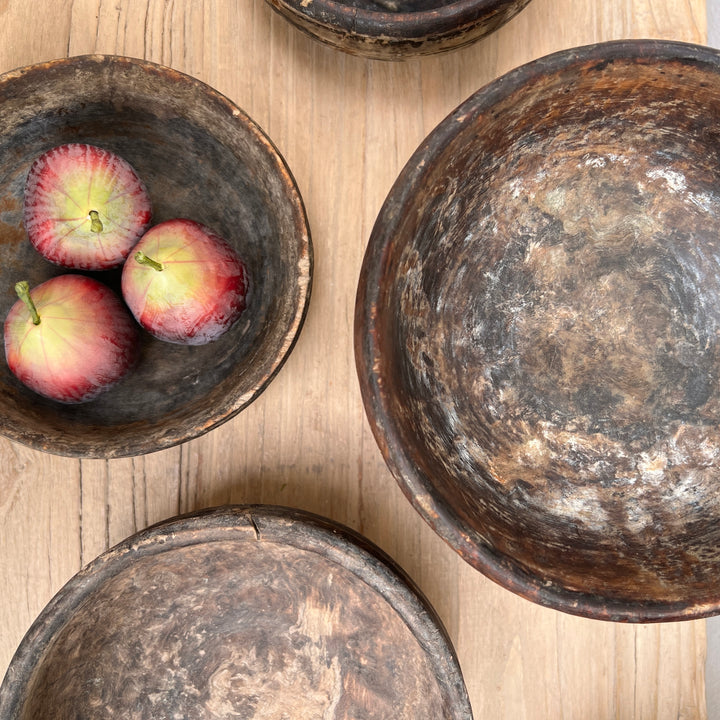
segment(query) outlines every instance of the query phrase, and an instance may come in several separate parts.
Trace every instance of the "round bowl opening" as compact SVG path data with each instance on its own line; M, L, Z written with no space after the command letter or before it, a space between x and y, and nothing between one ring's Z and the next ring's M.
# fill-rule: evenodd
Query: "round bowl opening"
M267 0L271 6L304 32L340 50L373 58L390 60L449 51L470 44L494 32L520 12L531 0L312 0Z
M567 51L520 68L473 95L432 133L408 164L390 194L373 230L359 287L356 321L356 355L366 409L382 451L407 495L433 527L472 564L503 585L545 605L593 617L642 621L706 615L717 611L720 527L717 459L719 455L720 377L720 242L718 238L720 155L714 118L720 109L719 55L706 49L674 43L620 42Z
M468 697L452 646L433 609L398 567L366 539L326 519L295 510L267 505L216 508L172 519L141 532L100 556L62 589L33 624L14 657L0 691L0 710L6 718L89 716L99 713L143 718L256 716L306 718L333 717L472 720Z
M248 307L237 324L222 338L206 346L191 348L157 341L144 334L140 364L121 384L88 404L67 407L39 397L22 387L3 362L0 372L0 424L9 438L59 454L106 457L138 454L167 447L199 435L233 416L261 392L283 363L301 327L309 297L313 254L302 201L290 172L269 139L242 111L203 83L171 69L124 57L85 56L22 69L0 77L3 118L0 134L0 312L5 315L15 299L13 287L18 279L27 279L32 286L66 270L47 264L28 243L22 224L23 185L31 162L46 149L68 142L85 142L105 147L128 159L146 184L153 204L153 223L181 216L204 223L226 238L248 265L251 285ZM119 291L119 272L109 271L95 276Z

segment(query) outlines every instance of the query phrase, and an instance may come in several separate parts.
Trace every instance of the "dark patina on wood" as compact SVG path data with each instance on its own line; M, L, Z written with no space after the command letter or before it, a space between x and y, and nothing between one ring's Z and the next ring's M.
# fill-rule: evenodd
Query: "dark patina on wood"
M31 628L12 661L0 691L0 716L7 720L121 717L136 720L171 720L175 718L241 718L245 720L349 720L357 718L368 720L473 720L466 692L451 644L431 607L400 569L375 546L347 528L304 512L268 506L222 507L167 521L141 532L99 557L62 589Z
M375 0L267 0L271 6L297 27L311 36L345 52L377 59L394 60L449 51L472 43L494 32L522 10L531 0Z
M720 56L713 50L676 43L641 41L611 43L562 52L521 67L477 92L446 119L417 151L394 186L376 223L365 258L356 308L356 358L366 409L382 452L407 495L426 519L465 559L506 587L543 604L591 617L638 621L698 617L720 611L720 125Z
M288 356L302 327L310 295L313 263L312 246L302 199L287 164L261 129L229 100L202 83L177 71L139 60L108 56L83 56L24 68L0 76L0 315L2 319L16 299L13 288L18 280L27 279L32 286L64 271L45 262L28 243L22 223L23 188L28 169L35 158L49 148L67 142L86 142L106 147L127 159L142 177L152 198L153 223L182 216L208 225L230 242L249 266L250 290L247 310L230 332L210 345L191 348L159 342L144 333L140 364L122 383L94 401L81 406L64 406L34 395L13 377L4 361L0 365L0 433L38 449L71 456L112 457L141 454L177 444L212 429L246 407L271 381ZM119 273L107 272L96 276L119 291Z

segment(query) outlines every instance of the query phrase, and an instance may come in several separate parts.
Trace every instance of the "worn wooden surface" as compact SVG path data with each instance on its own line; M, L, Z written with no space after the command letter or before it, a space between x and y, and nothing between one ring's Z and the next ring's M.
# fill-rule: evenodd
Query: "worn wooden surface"
M0 698L0 718L46 718L126 717L141 720L241 717L245 720L339 720L357 718L368 720L473 720L467 695L461 681L458 665L433 613L390 560L364 538L338 524L304 511L260 505L233 506L195 512L142 530L100 556L62 588L23 643Z
M563 47L622 37L659 37L701 42L705 39L705 0L536 0L495 35L457 53L392 65L341 55L306 38L259 0L114 0L53 0L41 6L16 0L0 0L0 70L71 54L95 52L127 54L165 63L208 82L246 110L271 136L291 166L307 205L316 251L315 286L305 329L291 358L267 391L239 417L204 437L177 448L133 459L80 461L45 455L4 440L0 443L0 667L2 673L26 629L51 596L85 563L135 530L176 513L232 501L281 503L308 509L346 523L363 532L396 559L421 586L442 617L455 644L477 718L685 718L705 718L703 671L705 644L704 623L628 626L581 619L536 606L494 585L465 564L434 535L411 508L384 467L363 414L353 360L352 321L357 276L369 232L390 185L413 150L438 121L479 86L522 62Z
M34 160L47 148L78 140L112 150L132 164L145 184L151 201L153 230L171 218L191 218L227 238L247 267L250 279L249 307L235 325L214 342L195 347L159 341L141 332L138 363L117 387L87 403L70 406L37 397L33 404L7 367L0 362L0 425L7 428L5 436L34 448L74 457L113 458L138 455L170 447L220 425L259 395L285 360L308 308L312 270L312 256L308 224L301 197L289 170L265 134L235 104L221 99L208 85L174 69L133 58L98 54L56 59L3 75L0 91L2 106L3 150L0 154L0 246L0 318L17 302L13 284L22 276L33 288L58 272L26 239L23 224L23 182ZM106 269L100 277L118 293L121 289L121 272ZM33 106L34 116L28 120L28 104Z
M360 278L355 335L362 394L379 446L421 514L480 571L540 604L594 618L639 621L697 618L718 611L719 535L716 457L720 457L720 439L711 420L720 411L714 310L720 303L715 196L718 165L711 119L720 114L720 60L715 50L673 41L623 40L561 52L523 66L470 97L430 135L390 193L371 235Z
M342 2L318 0L270 0L272 6L292 23L308 34L333 46L357 55L380 59L399 59L432 54L464 47L494 32L527 5L530 0L483 0L479 2L456 3L451 0L415 0L380 2L376 0L353 0Z

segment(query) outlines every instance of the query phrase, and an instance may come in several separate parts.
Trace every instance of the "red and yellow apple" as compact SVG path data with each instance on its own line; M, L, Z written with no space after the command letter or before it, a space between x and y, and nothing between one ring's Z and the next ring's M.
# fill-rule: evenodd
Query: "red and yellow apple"
M121 281L123 298L140 325L156 338L169 342L190 345L206 344L220 337L236 322L245 308L248 289L248 273L245 265L228 243L208 227L189 219L175 219L159 223L146 232L124 264Z
M26 180L24 198L24 225L30 241L42 256L56 265L79 270L105 270L121 266L151 221L151 203L144 184L130 164L118 155L106 149L82 143L71 143L56 147L44 153L33 162Z
M139 351L139 329L120 299L110 288L94 279L76 274L65 274L50 279L31 290L27 282L18 282L15 289L19 297L8 313L4 325L4 342L6 358L9 368L20 381L38 394L63 403L79 403L91 400L120 381L136 362Z

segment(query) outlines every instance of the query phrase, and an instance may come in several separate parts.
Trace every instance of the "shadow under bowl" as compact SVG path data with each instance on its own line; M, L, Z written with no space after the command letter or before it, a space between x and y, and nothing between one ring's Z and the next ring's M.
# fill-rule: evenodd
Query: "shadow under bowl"
M449 51L468 45L496 31L524 8L531 0L310 0L266 0L273 8L306 34L342 51L375 59L394 60Z
M378 217L368 245L358 289L355 334L356 363L366 411L382 453L403 490L422 516L463 558L503 586L543 605L588 617L638 622L700 617L720 612L720 125L720 54L707 48L674 42L619 41L564 51L522 66L484 87L462 104L429 135L400 174Z
M66 406L37 396L19 383L4 362L0 365L0 432L11 439L44 451L78 457L113 457L137 455L165 448L191 439L230 419L258 396L282 366L300 333L310 296L313 260L311 241L303 203L291 173L272 142L252 120L226 98L198 80L171 69L140 60L111 56L78 56L20 69L0 76L0 314L3 318L16 299L13 284L23 278L32 286L67 270L48 264L31 246L24 231L22 214L24 181L32 161L48 148L68 142L92 143L116 152L132 164L148 188L153 207L153 224L176 217L187 217L210 226L233 246L248 267L251 287L246 311L227 334L205 346L188 347L161 342L143 332L140 364L119 385L87 404ZM119 292L119 270L94 274Z
M97 558L64 586L32 625L13 658L0 689L0 715L6 720L81 717L132 717L138 720L233 717L306 719L363 717L369 720L473 720L466 691L451 643L431 606L398 567L373 544L347 528L310 513L271 506L225 506L171 519L142 531Z

